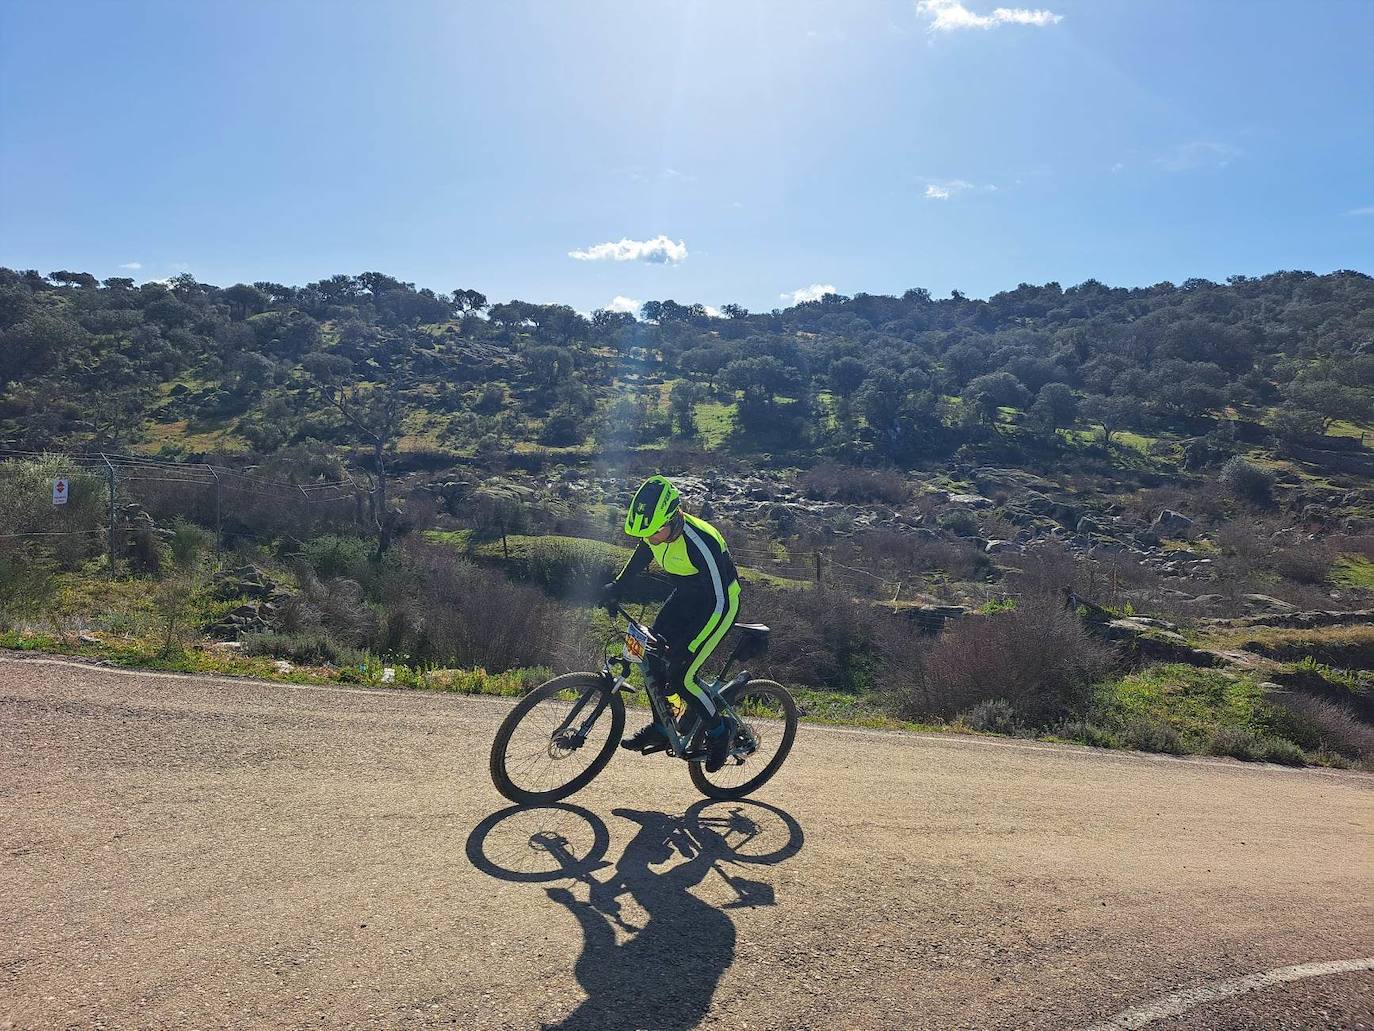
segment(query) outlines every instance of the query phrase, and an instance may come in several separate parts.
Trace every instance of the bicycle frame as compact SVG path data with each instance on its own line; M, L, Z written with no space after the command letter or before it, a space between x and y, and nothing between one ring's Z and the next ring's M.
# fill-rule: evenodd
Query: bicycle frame
M662 654L657 650L658 640L650 630L617 604L616 611L640 631L651 644L641 664L645 671L645 690L657 723L666 731L670 755L690 761L701 759L705 753L689 753L690 744L701 729L702 719L695 715L685 733L679 729L678 721L662 692L663 680L652 667L665 664ZM739 720L729 702L722 696L725 689L724 676L738 653L738 647L726 661L714 683L706 686L719 710L731 718L737 726L753 736L743 721ZM611 682L611 691L634 690L628 679L631 662L628 658L607 656L602 672ZM579 729L583 739L609 698L604 692L601 702ZM578 702L565 724L570 723L584 702ZM618 663L621 667L621 676L615 676L611 666Z

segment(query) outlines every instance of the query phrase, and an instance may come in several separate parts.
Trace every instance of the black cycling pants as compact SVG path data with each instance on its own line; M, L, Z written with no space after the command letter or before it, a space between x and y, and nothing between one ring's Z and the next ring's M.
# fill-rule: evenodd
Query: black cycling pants
M716 708L710 694L696 678L701 668L731 628L738 613L739 585L737 580L726 585L723 603L712 591L675 589L658 614L651 629L654 635L666 643L668 651L668 693L681 693L697 715L706 721L715 719Z

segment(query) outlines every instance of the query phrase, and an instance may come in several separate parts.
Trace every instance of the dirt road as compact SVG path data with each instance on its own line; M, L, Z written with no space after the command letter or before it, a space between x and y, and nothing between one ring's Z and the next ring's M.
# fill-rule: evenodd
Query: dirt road
M1226 982L1278 968L1374 958L1374 776L1170 759L1032 743L803 728L791 760L755 804L702 804L676 761L619 755L596 784L562 807L512 811L492 789L484 766L491 737L509 702L428 694L317 689L87 669L0 657L0 1028L221 1028L1045 1028L1131 1027L1166 1028L1374 1028L1374 971L1351 969L1227 992Z

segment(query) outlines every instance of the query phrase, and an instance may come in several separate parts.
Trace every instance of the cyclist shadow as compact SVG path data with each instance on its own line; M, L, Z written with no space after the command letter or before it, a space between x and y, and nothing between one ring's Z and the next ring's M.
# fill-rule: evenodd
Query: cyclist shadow
M773 885L724 869L728 865L775 865L798 853L803 843L802 829L790 815L776 807L753 801L714 803L702 801L680 816L622 808L613 814L638 824L638 829L607 876L593 876L612 865L601 860L610 835L601 819L579 807L562 805L534 810L517 808L492 815L475 829L468 843L468 856L487 874L513 881L572 880L587 884L587 900L582 902L564 885L545 889L550 899L569 910L581 929L584 945L573 971L588 998L554 1028L569 1031L627 1028L681 1031L698 1026L706 1016L718 983L735 958L736 928L727 910L774 905ZM592 846L579 858L562 829L541 829L530 835L528 848L546 853L549 868L539 874L502 868L485 855L486 836L507 816L552 810L586 821L592 827ZM705 901L692 891L715 870L736 896L719 907ZM765 833L762 821L780 822L787 836L780 846ZM628 910L624 901L631 900L644 915ZM708 807L722 807L726 813L706 815Z

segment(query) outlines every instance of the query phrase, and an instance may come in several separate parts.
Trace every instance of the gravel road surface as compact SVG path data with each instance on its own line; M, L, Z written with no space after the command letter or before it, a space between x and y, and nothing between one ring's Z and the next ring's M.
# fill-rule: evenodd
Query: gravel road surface
M1374 958L1374 776L1129 754L1020 742L803 727L790 761L754 803L703 803L676 760L620 754L594 785L561 806L516 811L495 794L486 771L487 748L510 701L420 693L314 688L104 670L56 661L0 657L0 1028L557 1028L568 1029L805 1028L1060 1029L1102 1026L1199 1029L1374 1028L1374 971L1354 970L1261 987L1139 1023L1126 1013L1162 997L1288 966Z

